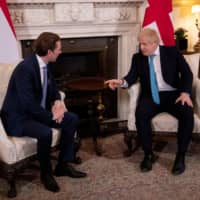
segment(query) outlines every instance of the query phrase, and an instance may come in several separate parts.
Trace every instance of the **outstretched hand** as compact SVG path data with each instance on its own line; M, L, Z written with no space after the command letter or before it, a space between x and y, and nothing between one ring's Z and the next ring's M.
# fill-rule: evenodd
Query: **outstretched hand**
M119 79L111 79L104 82L106 83L104 84L108 85L109 88L113 90L114 90L119 87L123 84L123 81Z

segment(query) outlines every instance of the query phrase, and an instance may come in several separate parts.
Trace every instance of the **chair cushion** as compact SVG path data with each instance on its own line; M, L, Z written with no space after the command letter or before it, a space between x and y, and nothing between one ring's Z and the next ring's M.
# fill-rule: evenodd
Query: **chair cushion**
M178 122L176 118L171 115L167 113L161 113L159 114L153 118L152 123L153 121L152 126L152 130L167 132L176 132L177 130L178 125L177 121Z
M9 164L12 164L17 162L21 160L29 157L35 154L36 154L37 148L37 139L32 138L28 137L10 137L9 135L9 138L12 142L14 146L16 152L13 156L13 154L9 154L9 152L7 152L6 162L5 160L3 161Z
M36 154L37 150L37 139L32 138L28 137L13 137L9 136L7 137L9 142L0 146L0 159L5 163L9 164L13 164L19 161L29 157ZM56 146L59 142L60 136L60 131L57 129L52 129L53 131L52 143L51 145L52 147ZM0 137L0 145L3 141Z
M167 113L160 113L160 114L154 117L152 121L152 130L159 132L177 132L178 126L178 120L174 117L171 115ZM199 117L195 114L194 115L194 126L193 131L194 133L198 133L200 129L200 121Z

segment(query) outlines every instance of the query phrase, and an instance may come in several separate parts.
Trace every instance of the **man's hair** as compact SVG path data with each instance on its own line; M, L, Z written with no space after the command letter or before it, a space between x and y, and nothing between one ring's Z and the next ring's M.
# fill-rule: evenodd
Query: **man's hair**
M152 43L153 42L157 43L158 45L160 41L160 39L157 32L156 31L156 30L149 28L145 28L143 29L142 30L139 34L138 37L139 40L141 37L146 37L148 38L148 42Z
M56 42L61 40L59 36L57 34L49 32L43 32L43 34L42 32L36 40L35 39L34 45L34 49L35 53L39 55L39 56L43 56L47 55L48 51L48 50L52 50L53 51L56 47Z

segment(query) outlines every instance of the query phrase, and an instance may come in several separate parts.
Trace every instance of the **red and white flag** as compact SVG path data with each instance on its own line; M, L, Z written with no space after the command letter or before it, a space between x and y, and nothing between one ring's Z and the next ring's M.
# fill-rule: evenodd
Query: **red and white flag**
M172 20L172 0L148 0L148 4L145 12L144 19L142 26L144 28L148 27L151 28L156 29L159 34L161 41L161 45L171 46L175 45L174 32L174 30Z
M15 62L19 60L19 51L17 43L16 35L14 29L11 19L6 2L6 0L0 0L0 62L2 63L6 63Z

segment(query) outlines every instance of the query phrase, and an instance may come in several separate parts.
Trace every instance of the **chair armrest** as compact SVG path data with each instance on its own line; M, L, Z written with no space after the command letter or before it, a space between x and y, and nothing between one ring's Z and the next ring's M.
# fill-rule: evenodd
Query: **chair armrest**
M129 97L129 105L132 110L133 108L135 112L137 102L138 100L139 95L140 91L140 83L137 83L133 85L128 89Z
M136 130L135 123L135 115L136 107L140 91L140 83L137 83L133 85L128 89L129 97L129 104L128 121L128 130Z
M194 111L200 118L200 79L196 79L194 82L193 87L193 99L194 107Z
M0 160L7 163L8 162L8 158L13 157L11 158L16 159L16 151L17 151L15 146L12 142L7 135L5 131L2 123L0 119ZM8 156L9 155L11 156Z
M64 92L63 91L59 91L61 98L61 102L62 100L65 105L65 100L64 102L66 96ZM68 110L67 108L66 105L65 106L67 112Z

